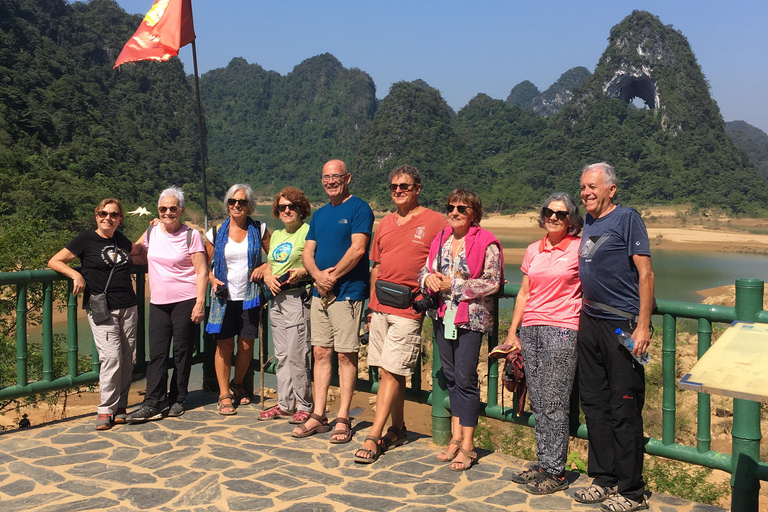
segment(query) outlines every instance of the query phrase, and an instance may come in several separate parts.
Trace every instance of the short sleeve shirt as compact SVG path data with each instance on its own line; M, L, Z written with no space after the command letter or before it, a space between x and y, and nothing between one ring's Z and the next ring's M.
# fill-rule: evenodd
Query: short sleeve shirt
M402 225L398 224L396 212L384 217L378 225L372 243L370 260L378 264L377 279L408 286L414 291L418 290L418 275L428 256L431 242L446 224L445 216L429 209L425 209ZM411 308L401 309L388 306L379 303L372 289L369 307L373 310L381 313L392 314L406 318L417 319L423 318L423 314L417 314Z
M197 277L191 255L195 253L204 251L201 233L193 229L189 245L187 245L187 233L192 229L185 225L174 233L168 233L159 225L152 228L148 238L145 232L144 246L147 250L148 271L150 288L150 303L159 305L175 303L197 298Z
M329 203L316 211L312 217L306 239L315 241L317 245L315 256L315 263L320 270L324 270L337 264L351 246L351 235L362 233L371 235L374 217L371 207L363 200L355 196L350 196L345 202L335 206ZM366 300L369 277L369 242L366 246L364 255L353 268L336 282L333 291L338 300ZM316 289L314 295L319 296Z
M270 243L270 251L268 255L268 260L272 272L277 278L292 269L303 268L302 259L302 253L305 243L309 225L304 223L294 233L289 233L284 229L274 231L271 236Z
M587 213L584 225L579 253L579 273L584 299L605 304L634 315L639 314L639 275L632 259L634 255L650 256L650 246L646 228L638 212L631 208L617 206L613 211L603 217L595 219ZM584 311L592 317L604 319L621 320L619 316L584 303Z
M112 238L103 238L95 231L82 231L65 247L81 261L81 272L86 284L82 307L86 310L91 295L103 293L111 270L114 264L115 269L109 284L107 299L109 310L128 308L136 305L137 301L131 277L132 259L130 255L133 244L121 232L116 231Z

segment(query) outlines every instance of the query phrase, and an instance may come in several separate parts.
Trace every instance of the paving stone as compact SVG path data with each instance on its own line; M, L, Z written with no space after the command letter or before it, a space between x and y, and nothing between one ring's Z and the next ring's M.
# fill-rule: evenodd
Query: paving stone
M494 496L489 497L483 502L504 506L511 506L526 503L530 495L524 491L508 490Z
M206 472L196 471L190 471L180 474L165 481L165 487L176 489L180 489L185 487L205 476L206 476Z
M7 454L17 452L17 451L33 449L40 446L40 442L23 437L12 437L6 433L0 440L0 451Z
M419 503L431 505L448 505L455 502L456 498L448 494L440 496L440 495L425 497L421 497L409 499L408 500L409 503Z
M107 454L102 452L89 452L73 455L64 455L40 459L34 462L34 464L49 467L65 466L77 463L82 463L106 459Z
M710 505L701 504L697 504L691 508L690 512L727 512L727 509Z
M195 484L192 489L180 496L173 505L176 507L195 506L213 503L221 498L221 488L218 479L218 474L211 474Z
M77 465L66 471L70 474L86 478L91 477L111 471L120 469L120 466L114 465L109 466L103 463L87 463Z
M230 460L216 459L209 457L196 457L190 465L191 468L202 469L207 471L214 470L223 470L232 468L234 464Z
M394 498L404 498L408 496L409 492L404 487L387 484L372 482L363 480L361 481L350 481L342 485L342 489L350 494L359 495L386 496Z
M339 467L340 464L338 459L334 456L330 454L326 453L315 454L316 459L324 468L329 469L333 469Z
M1 482L6 479L7 479L9 475L4 473L0 473L0 482Z
M247 428L241 428L236 430L231 434L233 438L242 440L247 442L265 445L273 447L278 446L283 444L283 438L279 436L274 435L264 432ZM231 445L231 438L229 442Z
M141 433L141 437L150 445L156 445L162 443L172 443L179 439L182 435L160 429L150 431Z
M552 495L539 496L534 500L529 500L528 506L534 510L545 510L549 511L562 510L571 510L574 503L574 501L570 498L557 493Z
M304 484L304 482L290 476L276 472L270 472L270 473L258 475L255 480L266 482L272 485L285 488L295 488Z
M257 454L245 451L239 448L215 444L209 447L212 456L228 460L238 460L243 462L252 463L258 460L261 457Z
M506 508L502 508L496 507L477 501L471 500L473 501L462 501L451 504L451 508L462 512L507 512Z
M74 512L90 510L103 510L120 504L120 502L118 501L103 497L93 498L83 499L71 502L46 506L46 512Z
M163 421L163 428L176 432L182 432L194 430L201 427L205 426L205 423L201 422L181 420L177 419L167 421Z
M19 458L38 459L46 457L58 456L62 454L62 452L55 448L47 446L38 446L38 447L22 450L14 452L14 455Z
M176 447L195 446L199 446L204 442L198 437L183 437L175 443Z
M109 431L109 438L111 441L132 447L143 447L147 444L140 439L132 435Z
M409 475L386 470L384 471L380 471L370 476L371 481L394 484L416 484L423 481L423 479L416 476Z
M280 512L335 512L334 506L330 504L320 503L302 503L298 504L295 504L281 510Z
M51 444L67 444L78 445L85 444L94 440L93 435L79 434L74 434L64 433L57 435L52 435L49 440Z
M158 421L148 421L150 422L139 423L135 423L123 426L125 427L120 429L125 431L127 433L129 432L134 433L146 433L146 432L162 430L161 426L160 426Z
M2 501L2 508L3 512L25 512L35 507L47 505L63 498L67 497L67 494L59 492L52 493L33 493L32 495L20 498L12 499L6 499Z
M158 480L153 476L148 474L135 472L120 466L107 465L102 463L90 463L79 465L67 470L68 473L82 478L93 478L104 481L111 481L129 485L154 483Z
M455 487L453 484L439 483L428 483L419 483L412 488L417 495L432 496L437 496L450 494Z
M106 440L101 440L97 441L87 442L64 448L64 453L68 455L76 454L94 451L103 450L108 450L113 447L112 443Z
M678 497L668 495L660 494L654 494L653 497L655 503L664 504L674 506L681 506L689 503L688 501Z
M223 417L217 413L212 411L208 411L201 409L196 409L192 410L187 410L184 415L184 419L191 422L197 422L208 423L212 420L217 420ZM216 430L221 430L220 428Z
M409 461L392 466L392 471L412 475L422 475L430 471L434 470L434 466L425 464L418 462Z
M408 446L407 448L403 447L399 447L387 452L385 457L383 457L376 463L385 466L393 466L401 463L414 461L425 458L423 462L433 467L437 464L445 464L437 460L434 450L430 449L422 448L415 446Z
M460 489L456 494L459 497L471 499L486 497L497 492L509 485L509 482L499 481L501 480L486 479L486 480L474 482Z
M0 466L3 466L7 464L12 461L17 460L17 458L6 453L0 452Z
M455 472L450 470L448 465L444 465L446 466L441 466L432 472L422 475L436 481L454 483L454 484L458 483L461 479L463 472Z
M188 457L193 458L199 450L195 448L183 448L185 449L171 451L145 459L136 462L135 465L147 469L158 469L175 463L178 461Z
M272 499L264 498L245 497L235 496L227 499L228 508L232 511L241 511L262 510L274 508L274 503ZM301 510L311 510L306 507Z
M155 488L129 487L110 491L121 500L127 500L135 507L144 510L156 508L174 499L180 493L177 491Z
M102 492L108 488L102 484L98 484L92 480L70 480L61 483L56 486L60 489L75 494L86 496L93 496Z
M229 478L238 478L248 476L265 472L288 465L286 462L275 459L269 458L245 468L234 468L226 470L222 474Z
M4 493L10 496L18 496L30 492L34 489L36 485L34 481L26 479L19 479L0 487L0 493Z
M48 426L39 431L34 437L39 438L47 439L51 436L55 436L59 434L67 431L67 427L61 426L60 427L54 426ZM80 425L76 425L77 428L83 427Z
M146 454L156 454L163 453L169 451L173 449L173 444L167 443L159 443L161 444L147 446L142 449L142 452Z
M220 432L222 428L211 426L201 426L190 432L194 435L199 436L204 436L211 433L216 432Z
M226 488L233 492L236 492L242 494L246 494L260 496L265 496L277 490L261 483L250 480L240 479L242 480L227 480L222 483Z
M302 466L283 466L278 471L306 480L327 486L343 484L343 479L339 477L326 473L318 471Z
M123 462L129 462L135 459L139 454L139 450L135 448L119 447L115 448L109 458L109 460Z
M398 509L398 512L442 512L449 510L445 507L431 506L417 505L407 505L402 508Z
M154 472L155 475L160 478L172 478L180 475L184 473L189 472L189 468L179 465L166 467L155 471Z
M307 487L304 487L286 492L277 496L276 498L278 502L289 501L295 501L314 497L323 494L326 489L324 486L311 486Z
M45 468L33 466L21 461L14 461L9 464L9 468L12 473L25 476L38 483L45 485L59 483L65 480L63 476L54 471ZM3 512L8 512L7 510L3 510Z
M374 511L375 512L382 512L394 510L402 506L399 502L383 498L362 497L345 494L336 494L332 493L325 496L330 500L344 504L354 509Z

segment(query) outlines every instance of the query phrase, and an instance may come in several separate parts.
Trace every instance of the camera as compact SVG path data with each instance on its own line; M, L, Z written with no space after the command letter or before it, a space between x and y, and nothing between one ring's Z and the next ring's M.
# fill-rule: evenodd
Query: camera
M215 293L216 297L223 299L227 299L228 297L228 291L226 286L222 285L217 285Z
M421 313L427 310L432 309L436 309L438 306L438 302L436 297L432 295L426 295L421 299L413 302L412 306L414 311L417 313Z

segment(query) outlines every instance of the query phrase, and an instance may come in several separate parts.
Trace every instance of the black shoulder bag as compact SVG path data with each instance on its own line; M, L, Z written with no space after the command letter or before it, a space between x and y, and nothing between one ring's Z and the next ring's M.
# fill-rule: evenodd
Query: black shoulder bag
M117 264L116 260L117 248L115 243L114 249L115 253L115 261L113 264L103 293L90 295L88 307L93 321L97 324L102 324L108 322L111 318L111 312L109 309L107 301L107 290Z

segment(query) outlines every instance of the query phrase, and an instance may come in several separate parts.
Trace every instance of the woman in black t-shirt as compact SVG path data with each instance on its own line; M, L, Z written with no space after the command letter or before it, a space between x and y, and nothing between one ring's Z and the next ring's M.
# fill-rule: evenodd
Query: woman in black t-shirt
M114 423L125 423L127 402L133 367L132 363L137 327L137 299L132 285L131 274L132 257L142 253L144 247L134 244L117 230L124 217L124 210L120 200L109 198L101 201L95 210L96 230L80 232L69 244L50 259L47 266L73 280L73 295L84 293L83 308L87 311L100 361L100 404L97 409L96 430L109 430ZM90 296L107 292L107 305L111 314L107 321L100 323L94 322L89 306ZM80 259L81 267L79 272L67 264L75 258Z

